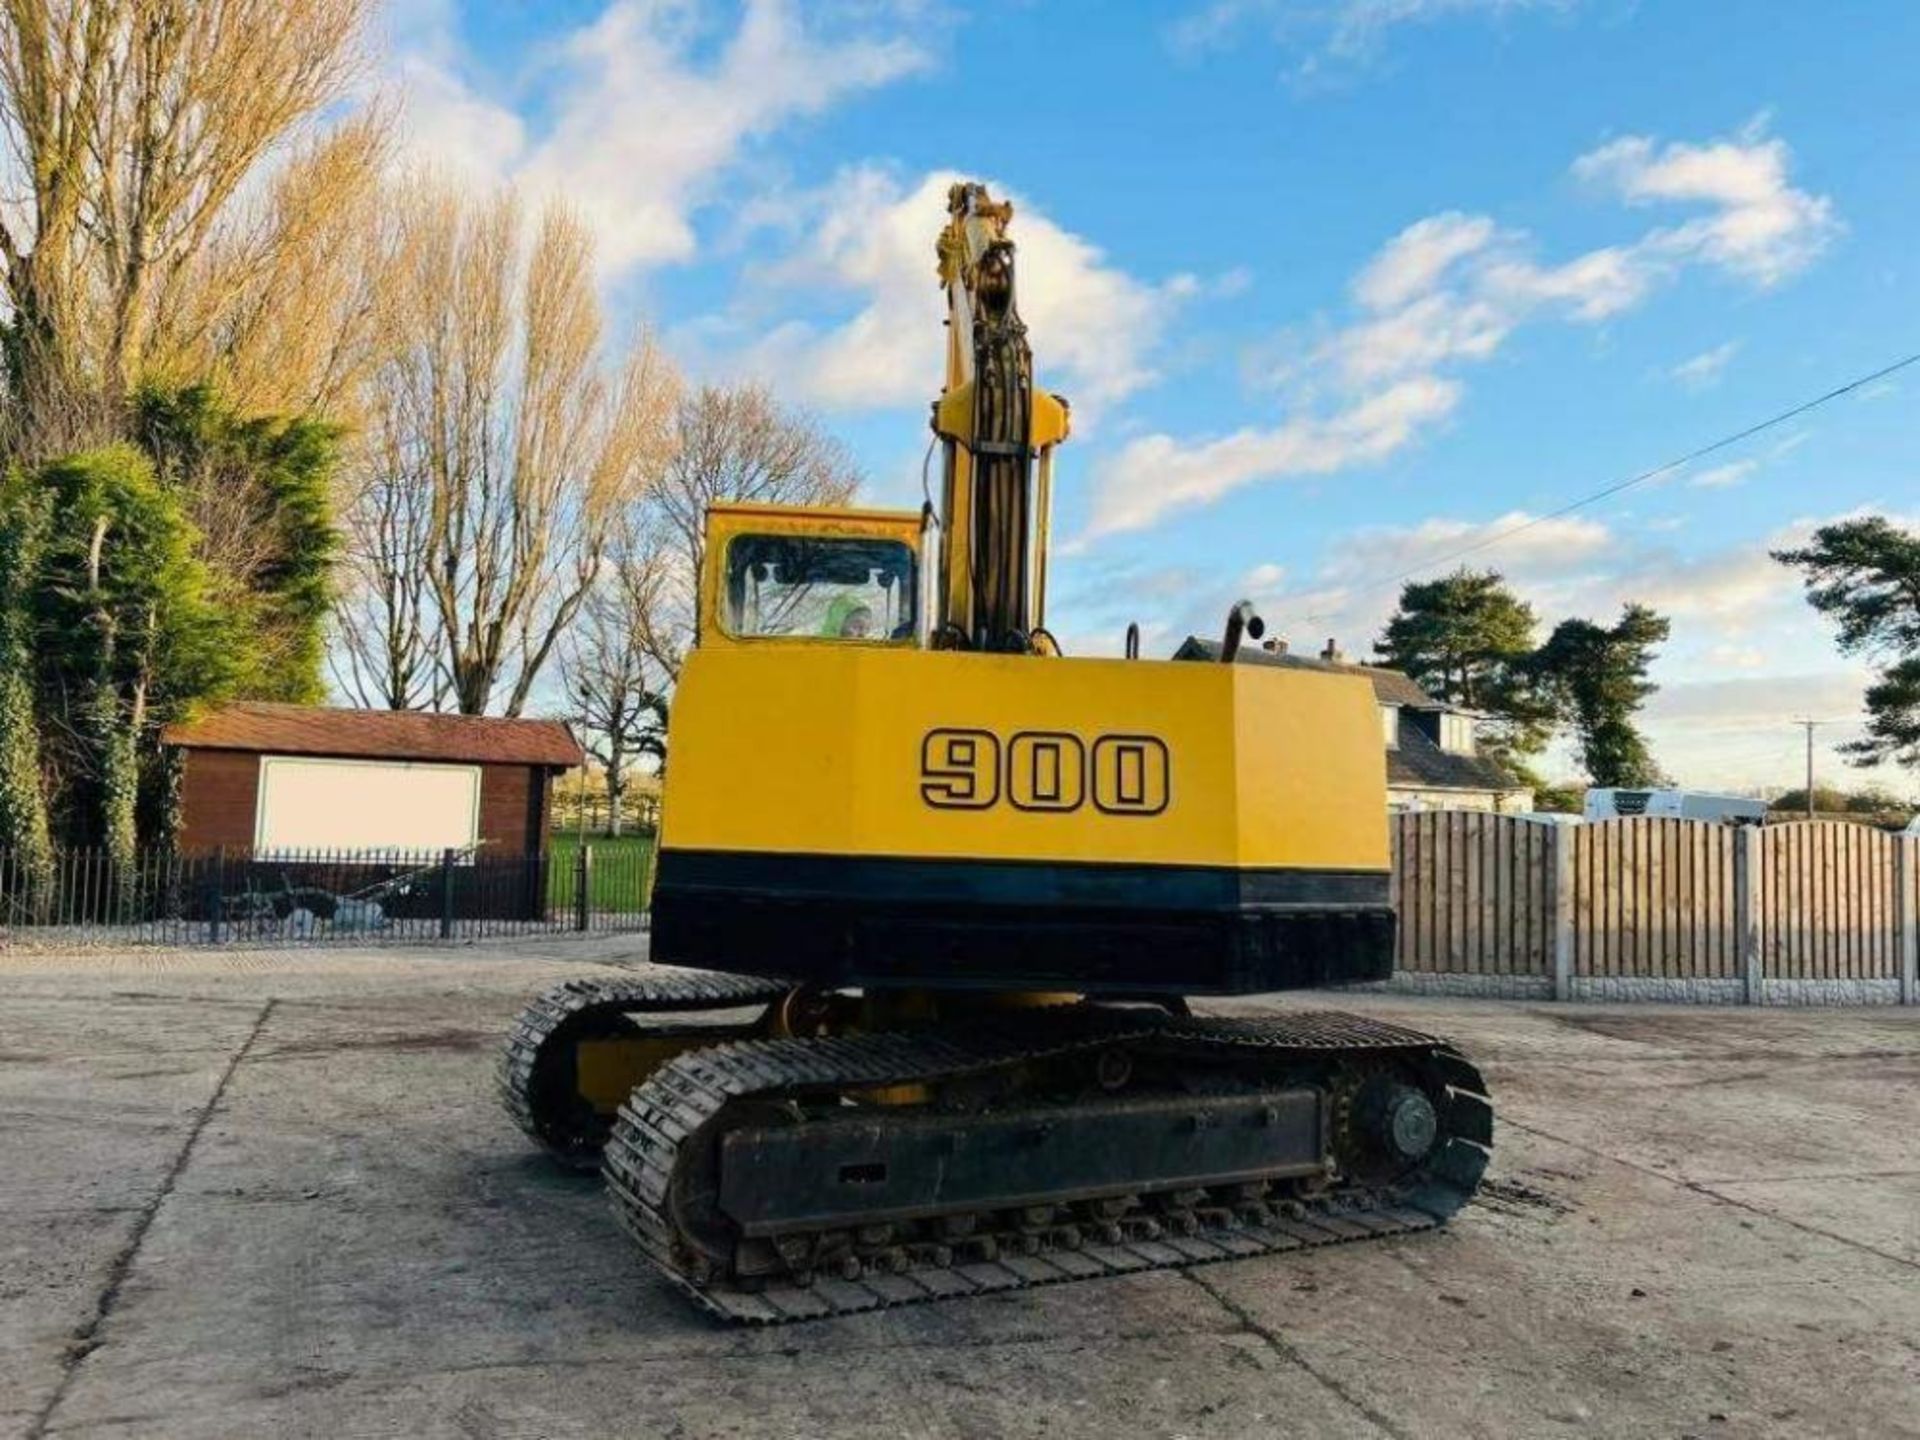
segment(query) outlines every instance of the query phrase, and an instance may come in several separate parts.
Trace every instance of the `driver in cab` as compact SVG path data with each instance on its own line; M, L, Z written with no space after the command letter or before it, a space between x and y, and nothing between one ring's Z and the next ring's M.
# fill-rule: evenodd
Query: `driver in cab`
M862 640L872 638L873 616L870 606L852 596L842 596L834 599L828 607L821 634L829 637Z

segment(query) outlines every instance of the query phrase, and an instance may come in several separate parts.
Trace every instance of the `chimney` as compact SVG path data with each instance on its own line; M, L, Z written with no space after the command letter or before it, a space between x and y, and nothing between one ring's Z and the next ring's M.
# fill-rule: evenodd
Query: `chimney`
M1321 653L1320 658L1324 661L1337 664L1345 662L1346 656L1339 650L1335 638L1329 637L1325 648Z
M1278 655L1284 655L1288 653L1288 641L1282 637L1269 637L1262 642L1262 649L1267 652Z

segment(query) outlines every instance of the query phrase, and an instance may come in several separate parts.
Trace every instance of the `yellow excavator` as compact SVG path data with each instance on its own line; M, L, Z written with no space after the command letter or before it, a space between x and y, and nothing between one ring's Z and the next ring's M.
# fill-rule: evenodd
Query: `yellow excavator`
M768 1323L1415 1232L1445 1222L1479 1185L1492 1140L1492 1113L1476 1068L1441 1040L1366 1017L1300 1008L1231 1017L1194 1015L1187 1000L1378 980L1391 973L1393 942L1382 737L1370 685L1352 674L1235 662L1262 626L1245 601L1229 610L1219 642L1183 646L1184 661L1125 659L1064 658L1045 623L1052 452L1069 434L1068 404L1037 386L1016 295L1011 206L960 183L936 248L949 310L946 385L931 414L944 465L937 513L715 504L707 518L697 638L675 691L650 943L657 969L565 983L534 999L513 1027L499 1073L508 1112L562 1163L601 1168L617 1220L659 1269L720 1317Z

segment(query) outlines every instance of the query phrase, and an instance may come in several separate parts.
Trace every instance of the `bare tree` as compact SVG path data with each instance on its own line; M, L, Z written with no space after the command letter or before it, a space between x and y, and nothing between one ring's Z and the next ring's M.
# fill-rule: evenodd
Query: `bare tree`
M371 656L349 656L394 705L417 693L393 678L418 673L408 637L417 621L453 708L483 714L503 689L505 714L520 714L536 679L595 586L613 527L663 467L671 448L676 377L645 336L614 361L604 355L588 232L563 209L545 211L529 240L519 204L509 193L472 201L445 186L416 180L394 197L400 220L391 249L392 289L382 305L383 355L371 374L364 480L350 513L356 563L371 580L390 626Z
M444 709L450 694L448 672L437 651L426 566L434 507L430 488L418 483L394 449L396 427L375 423L361 464L353 467L357 488L350 501L351 537L335 611L334 640L329 659L336 682L361 707L400 710Z
M374 357L386 270L381 176L388 154L385 117L369 113L296 150L259 193L235 204L227 223L200 249L156 304L142 371L172 380L215 378L229 401L242 412L320 413L357 428L365 374Z
M860 475L843 445L825 433L809 415L782 409L762 387L749 385L730 388L706 386L681 401L676 418L677 448L641 504L640 519L652 594L639 616L643 647L669 679L677 678L686 653L696 639L698 595L704 563L704 528L707 506L723 500L785 504L844 505L859 487Z
M87 399L105 409L139 374L161 321L186 311L185 294L197 288L205 299L206 258L236 219L234 203L271 155L347 95L359 61L358 37L375 0L0 0L0 126L18 190L0 210L0 277L14 335L9 355L16 420L38 448L53 448L72 437L42 431L86 426L72 412ZM376 136L373 125L342 149L309 151L304 172L310 180L330 162L337 180L347 153ZM228 258L248 250L237 231L227 237ZM299 243L300 227L280 225L285 245ZM309 204L310 219L328 212ZM283 193L282 219L292 213Z
M634 765L644 757L665 760L666 695L651 685L652 662L644 641L644 619L656 598L660 571L653 558L638 552L629 533L614 547L607 570L586 600L562 661L569 713L583 721L585 746L602 767L611 835L622 834L626 797Z

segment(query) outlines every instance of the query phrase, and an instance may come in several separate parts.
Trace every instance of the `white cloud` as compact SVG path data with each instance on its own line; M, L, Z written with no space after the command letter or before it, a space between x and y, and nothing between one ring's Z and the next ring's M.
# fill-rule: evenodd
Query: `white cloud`
M1325 417L1302 415L1272 429L1246 428L1222 438L1190 445L1160 433L1132 441L1097 469L1094 532L1103 533L1144 528L1172 507L1212 501L1253 481L1278 474L1294 476L1330 473L1383 459L1403 447L1415 433L1449 414L1458 402L1459 385L1431 375L1402 381Z
M1524 258L1497 260L1488 266L1480 282L1489 296L1520 318L1537 307L1562 307L1572 319L1587 322L1601 321L1634 306L1646 297L1655 278L1635 250L1629 247L1603 247L1578 256L1558 266L1542 267Z
M777 375L801 397L825 406L850 409L925 403L939 392L943 363L939 326L946 309L935 271L932 241L945 220L947 188L963 177L956 172L934 171L909 184L881 168L846 171L817 194L797 199L789 210L806 218L797 252L757 277L763 292L806 291L817 304L822 296L851 295L857 309L839 323L790 322L765 334L732 360L740 368ZM1083 430L1100 409L1154 380L1154 353L1172 310L1180 301L1220 286L1229 291L1246 282L1232 271L1212 283L1181 275L1160 286L1141 281L1114 264L1090 240L1060 225L999 184L987 181L995 196L1013 199L1019 309L1034 338L1039 382L1066 393L1074 404L1076 427Z
M1797 573L1770 558L1772 550L1803 544L1819 525L1856 517L1864 510L1798 520L1748 542L1691 556L1602 520L1578 515L1545 518L1517 510L1482 522L1440 515L1412 525L1367 526L1346 533L1329 545L1299 591L1262 593L1272 624L1336 634L1350 651L1370 643L1397 602L1401 575L1424 578L1461 566L1499 571L1548 623L1565 615L1608 617L1629 601L1645 602L1675 620L1675 646L1701 655L1714 645L1773 644L1788 627L1799 627L1818 653L1830 653L1829 643L1805 606Z
M1415 222L1390 241L1357 276L1352 287L1355 299L1363 306L1375 311L1389 309L1432 291L1455 263L1486 248L1498 233L1490 218L1449 211Z
M1680 623L1699 624L1699 634L1720 637L1750 635L1770 618L1784 618L1798 599L1798 585L1793 573L1771 559L1768 550L1772 544L1786 543L1784 535L1691 560L1660 549L1628 551L1624 561L1615 568L1570 578L1561 588L1572 609L1603 614L1633 599L1646 603Z
M1533 11L1567 12L1577 7L1581 0L1327 0L1323 4L1305 5L1296 0L1212 0L1176 21L1167 36L1176 53L1195 54L1225 46L1250 26L1262 26L1276 43L1305 53L1296 78L1315 76L1331 63L1350 64L1369 60L1379 51L1388 33L1398 27L1459 16L1493 18Z
M1837 717L1857 713L1860 707L1860 686L1865 672L1849 669L1799 674L1727 677L1670 684L1650 697L1645 713L1648 720L1671 731L1692 730L1714 735L1756 728L1779 734L1783 747L1797 753L1801 744L1786 727L1810 712ZM1736 652L1740 668L1751 668Z
M1738 341L1730 341L1690 357L1673 366L1666 374L1688 389L1705 389L1717 383L1740 347Z
M1727 463L1709 468L1691 476L1687 483L1694 488L1725 488L1741 484L1760 467L1758 461L1747 459Z
M1091 535L1143 528L1179 505L1207 502L1254 482L1328 472L1385 459L1453 412L1464 392L1451 370L1494 357L1517 328L1540 318L1593 326L1641 304L1658 285L1689 264L1719 269L1752 284L1771 285L1811 259L1837 228L1830 202L1788 184L1786 145L1751 126L1735 139L1659 147L1643 136L1616 141L1576 160L1575 174L1610 186L1631 204L1660 202L1706 204L1707 215L1549 264L1537 259L1531 235L1501 228L1490 218L1450 210L1415 222L1390 240L1358 272L1350 288L1357 312L1347 323L1271 370L1293 412L1271 428L1246 427L1224 438L1185 440L1165 434L1142 435L1096 469Z
M588 217L600 238L602 263L611 273L690 258L697 250L692 218L755 143L783 125L925 68L931 61L919 44L878 24L831 36L790 0L745 0L737 24L720 36L691 0L612 0L594 20L564 34L527 74L524 114L485 95L454 35L452 12L443 0L416 0L400 25L395 77L402 94L406 152L484 183L514 179L536 196L562 199Z
M1420 296L1389 314L1353 324L1320 348L1314 358L1315 369L1329 365L1347 385L1358 388L1424 373L1453 360L1483 360L1491 356L1510 334L1514 320L1494 304L1445 292Z
M1767 662L1766 651L1755 645L1730 643L1713 646L1706 653L1706 658L1717 670L1756 670L1764 668Z
M1889 765L1862 770L1847 763L1835 747L1863 734L1863 692L1870 676L1856 666L1810 667L1774 675L1742 674L1703 680L1670 675L1649 701L1639 721L1661 766L1687 787L1776 791L1801 785L1804 773L1804 737L1797 720L1810 714L1828 721L1816 733L1816 783L1850 787L1877 784L1908 795L1915 793L1911 775Z
M1436 556L1473 552L1448 564L1497 568L1528 598L1553 598L1552 589L1568 575L1590 574L1623 548L1618 536L1606 524L1579 517L1542 518L1516 510L1485 522L1438 516L1411 526L1368 526L1343 535L1327 548L1318 565L1295 585L1293 573L1278 564L1256 564L1229 585L1218 580L1198 586L1198 598L1179 616L1178 633L1214 633L1227 602L1242 596L1252 598L1274 636L1287 639L1298 649L1318 649L1329 638L1355 659L1365 659L1395 605L1400 587L1393 577L1428 566ZM1473 549L1504 536L1490 551ZM1130 604L1132 597L1121 591L1115 600Z
M1790 152L1782 139L1766 137L1758 121L1737 137L1695 145L1676 141L1663 147L1647 136L1628 136L1603 146L1576 161L1575 175L1609 187L1631 205L1700 202L1713 207L1711 215L1650 234L1642 245L1648 254L1704 260L1766 287L1777 283L1808 265L1840 230L1830 199L1794 188L1789 182Z
M463 180L492 185L507 177L525 151L527 140L524 122L513 110L488 100L468 87L446 58L423 52L407 52L392 61L392 78L399 94L403 157Z
M1484 523L1440 516L1407 527L1370 527L1356 532L1340 555L1332 573L1344 578L1373 579L1429 566L1436 555L1467 552L1458 564L1492 566L1520 582L1562 574L1572 567L1588 564L1616 551L1616 538L1606 523L1578 516L1540 517L1514 510Z

